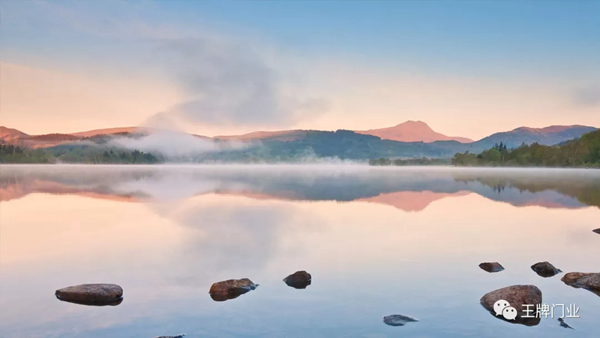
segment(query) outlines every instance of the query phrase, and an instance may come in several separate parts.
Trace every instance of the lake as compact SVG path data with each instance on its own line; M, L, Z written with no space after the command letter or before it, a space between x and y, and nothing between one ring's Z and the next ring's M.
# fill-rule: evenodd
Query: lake
M36 166L0 166L0 337L152 337L185 333L192 337L596 337L600 315L600 297L592 292L567 286L560 279L563 274L548 278L539 277L529 266L546 260L565 272L600 272L600 235L592 231L600 227L600 170L411 168L392 167L382 168L352 165L244 166ZM481 306L478 300L489 291L516 284L534 284L543 292L543 304L574 304L580 309L578 318L565 319L575 330L561 328L556 318L543 318L539 324L531 327L498 320ZM116 306L86 306L59 301L54 295L56 289L83 283L115 283L124 287L124 301ZM228 301L215 302L207 293L212 283L233 278L249 278L260 287ZM312 284L305 289L290 288L281 280L298 269L312 273ZM383 315L402 314L420 319L397 328L383 323ZM489 274L477 266L486 261L499 261L506 270Z

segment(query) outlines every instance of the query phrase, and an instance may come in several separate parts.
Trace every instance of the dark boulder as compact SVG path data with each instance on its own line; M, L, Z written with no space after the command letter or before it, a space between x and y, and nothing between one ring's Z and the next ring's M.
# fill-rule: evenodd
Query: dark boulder
M415 318L403 315L395 314L391 315L390 315L383 317L383 322L388 325L393 326L402 326L409 322L417 322L419 321Z
M539 262L531 266L532 270L538 274L540 276L545 278L554 276L559 273L563 272L559 269L555 268L552 264L546 261L542 262Z
M232 279L224 281L213 283L209 291L211 298L216 301L223 301L236 298L240 295L255 289L259 285L252 282L252 281L246 278L241 279Z
M482 270L492 273L499 272L504 270L504 268L500 263L496 262L486 262L479 264L479 266Z
M106 305L117 305L122 302L123 290L120 286L113 284L83 284L81 285L71 286L61 289L55 291L55 295L59 300L74 303L85 305L95 305L99 306Z
M283 279L284 282L289 286L298 289L304 289L308 286L311 285L312 277L308 272L304 271L298 271Z
M495 317L509 322L531 326L539 325L540 318L526 318L531 316L535 317L536 306L542 303L542 292L535 285L515 285L496 290L485 294L480 300L481 305ZM494 309L494 304L502 300L508 303L507 305L517 310L516 318L513 320L506 320L500 313L503 309ZM531 310L534 312L527 312Z

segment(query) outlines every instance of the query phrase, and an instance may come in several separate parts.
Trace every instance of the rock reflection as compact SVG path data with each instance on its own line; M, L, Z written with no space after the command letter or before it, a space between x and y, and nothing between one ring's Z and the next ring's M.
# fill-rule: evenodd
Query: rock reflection
M525 318L520 316L513 320L509 320L504 318L502 315L496 316L494 312L495 311L488 311L492 316L499 320L513 324L518 324L526 326L536 326L540 324L541 320L541 318Z
M289 286L296 289L305 289L309 286L310 286L312 282L309 280L307 281L300 282L284 281L288 286Z
M242 292L230 294L209 294L212 300L216 301L217 302L221 302L237 298L242 295L249 292L251 290L247 290Z
M61 299L57 297L57 299L63 302L67 303L71 303L80 305L93 306L116 306L120 305L123 301L124 298L122 297L118 299L110 301L105 302L97 301L91 302L93 301L81 301L67 300Z

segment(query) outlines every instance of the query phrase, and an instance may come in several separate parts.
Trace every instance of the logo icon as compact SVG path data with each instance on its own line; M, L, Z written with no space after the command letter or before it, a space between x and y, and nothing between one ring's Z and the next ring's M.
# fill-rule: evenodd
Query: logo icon
M508 301L502 299L497 301L496 301L493 306L496 316L502 315L505 319L509 320L513 320L516 319L517 315L517 310L513 307L511 307Z
M514 320L517 316L517 311L514 307L508 306L509 307L505 307L502 312L503 317L508 320Z

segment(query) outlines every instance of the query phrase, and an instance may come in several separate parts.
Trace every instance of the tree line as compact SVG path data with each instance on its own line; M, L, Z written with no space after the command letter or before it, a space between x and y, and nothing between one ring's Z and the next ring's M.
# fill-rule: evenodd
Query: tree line
M0 163L62 163L103 164L153 164L163 162L163 159L152 154L136 150L131 151L127 150L109 149L105 149L94 147L57 147L45 149L29 149L13 145L0 145Z
M424 157L422 158L400 159L381 158L369 160L369 165L374 166L408 166L447 165L451 164L450 159L436 158L428 158Z
M414 158L406 159L378 158L369 160L369 165L376 166L435 165L474 166L537 167L579 167L600 168L600 129L586 134L577 139L571 140L555 146L548 146L535 143L528 145L523 143L520 147L510 149L502 142L478 154L469 152L457 153L450 159L430 158Z
M551 146L542 145L535 143L528 145L524 144L514 149L509 149L501 143L496 145L490 149L484 151L479 154L475 154L467 152L463 153L457 153L452 159L452 164L458 166L510 166L517 167L522 166L545 167L589 167L600 168L600 129L583 135L581 138L569 141L559 145Z

